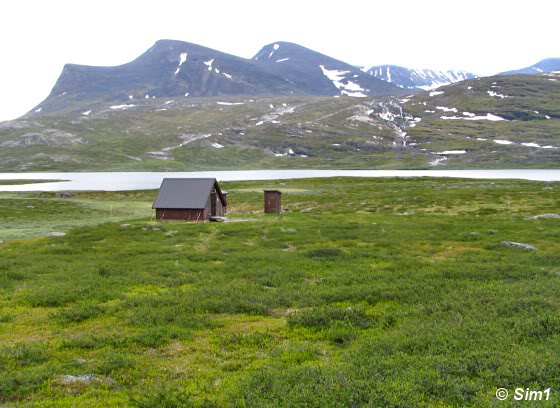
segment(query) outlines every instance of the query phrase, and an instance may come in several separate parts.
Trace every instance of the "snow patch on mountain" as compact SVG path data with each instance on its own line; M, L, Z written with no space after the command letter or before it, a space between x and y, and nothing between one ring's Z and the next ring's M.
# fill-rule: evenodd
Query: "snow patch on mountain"
M502 98L500 99L508 98L510 97L502 94L499 94L493 91L489 90L487 92L489 96L493 97Z
M110 109L115 110L124 110L128 108L134 107L136 105L132 104L128 104L130 105L122 104L124 105L118 105L110 106Z
M461 120L476 121L480 120L497 121L507 121L507 120L499 116L488 113L487 115L483 116L470 116L466 117L450 116L441 116L441 119L448 120ZM467 111L463 114L468 113Z
M475 74L463 71L452 70L444 71L440 70L420 69L409 68L391 65L385 65L381 66L374 66L364 72L374 77L396 85L402 88L409 89L419 88L425 90L432 90L442 86L458 82L468 79L472 79L478 77Z
M437 106L436 109L441 110L445 112L457 112L457 108L450 108L441 106Z
M345 76L350 73L350 71L332 70L326 69L324 65L319 66L323 73L328 79L332 81L336 88L339 89L341 94L346 95L353 97L366 97L368 96L361 91L367 91L359 85L346 79ZM345 81L346 83L341 82Z
M237 105L244 105L244 102L228 102L218 101L220 102L215 102L219 105L224 105L228 106Z
M176 75L180 72L180 68L182 64L186 62L187 58L187 53L181 53L180 56L180 58L178 66L175 72L175 76Z
M272 57L276 50L277 51L279 49L280 45L278 44L274 44L273 49L270 53L269 56L269 60Z
M450 150L448 151L438 152L435 154L442 155L460 155L468 153L464 150Z
M208 66L208 71L212 71L212 65L215 60L214 59L210 59L212 60L206 61L203 63Z

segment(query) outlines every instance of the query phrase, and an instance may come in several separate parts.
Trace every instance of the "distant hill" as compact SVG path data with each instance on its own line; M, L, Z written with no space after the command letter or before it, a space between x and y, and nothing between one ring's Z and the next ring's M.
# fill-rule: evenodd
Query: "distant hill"
M360 97L398 94L402 92L398 87L368 76L350 65L295 44L280 42L266 46L252 59L246 59L187 42L168 40L160 40L134 61L120 66L102 67L66 64L50 95L29 113L36 115L89 110L98 105L113 106L136 105L138 100L152 98L178 98L263 95L354 96Z
M398 86L404 89L413 90L417 89L430 90L446 85L477 77L477 75L469 72L452 70L444 71L425 69L414 69L392 65L381 65L372 67L366 71L369 76L382 80Z
M528 75L546 73L556 72L560 72L560 58L549 58L541 61L529 67L524 68L516 70L508 71L500 73L499 75L507 75L524 74Z
M533 167L538 168L559 168L560 161L560 74L496 76L469 80L439 88L435 91L416 95L405 102L403 108L406 113L416 118L417 123L407 130L407 142L416 148L433 152L439 155L430 163L439 167L470 168L474 167L511 168Z

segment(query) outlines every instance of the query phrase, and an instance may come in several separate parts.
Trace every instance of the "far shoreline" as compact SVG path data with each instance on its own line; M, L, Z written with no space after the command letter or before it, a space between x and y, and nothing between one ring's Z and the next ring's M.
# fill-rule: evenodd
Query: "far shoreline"
M1 179L0 177L0 185L22 185L35 184L44 183L65 182L70 180L56 179Z

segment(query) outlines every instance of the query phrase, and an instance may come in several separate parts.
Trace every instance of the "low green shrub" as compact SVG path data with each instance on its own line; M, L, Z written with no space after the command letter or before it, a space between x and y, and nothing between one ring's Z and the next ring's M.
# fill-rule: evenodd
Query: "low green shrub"
M136 393L130 395L130 402L133 407L142 408L181 408L193 406L193 399L191 393L181 388L181 384L166 383L158 386L153 385L145 387Z
M60 307L65 306L70 303L74 302L80 298L80 294L75 287L65 287L68 285L54 285L35 289L27 295L27 300L30 305L34 307Z
M0 359L6 367L10 365L15 367L22 366L28 366L40 364L48 360L49 356L48 350L46 345L42 343L20 343L13 346L3 346L0 350Z
M111 375L115 371L119 370L126 369L133 367L133 361L129 355L121 351L109 351L102 357L95 369L97 373L105 375Z
M105 308L97 304L89 302L79 303L59 310L51 316L56 320L61 323L67 324L68 323L78 323L98 316L104 312Z
M334 322L342 322L357 328L366 328L371 324L371 320L366 314L365 308L361 306L351 307L344 307L328 305L329 306L315 307L310 309L306 309L294 312L288 315L288 324L292 327L303 326L301 327L324 328L331 326Z
M320 248L307 251L306 256L309 258L317 260L324 260L335 259L341 257L344 253L342 250L334 248Z

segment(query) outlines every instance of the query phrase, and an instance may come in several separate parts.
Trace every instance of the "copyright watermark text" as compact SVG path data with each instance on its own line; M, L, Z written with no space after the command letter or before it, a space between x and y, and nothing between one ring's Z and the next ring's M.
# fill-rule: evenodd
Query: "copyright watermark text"
M549 388L542 390L532 390L529 388L516 388L512 393L511 398L516 401L549 401L551 394L551 389ZM496 391L496 398L501 401L504 401L510 398L510 392L505 388L498 388Z

